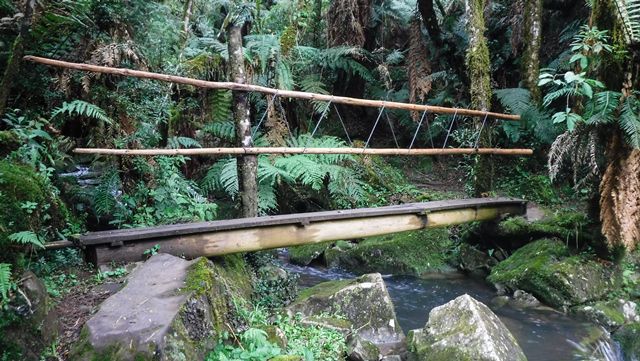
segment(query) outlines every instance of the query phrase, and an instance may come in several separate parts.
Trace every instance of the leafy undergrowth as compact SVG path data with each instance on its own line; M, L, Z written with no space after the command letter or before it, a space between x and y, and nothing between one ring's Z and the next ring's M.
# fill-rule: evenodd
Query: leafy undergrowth
M258 307L249 312L239 306L239 314L243 316L249 327L243 332L238 335L226 332L222 336L214 350L207 356L206 361L259 361L273 359L283 360L328 361L336 361L343 360L346 349L346 342L344 336L338 331L314 325L303 325L301 315L292 316L277 314L271 318L263 309Z

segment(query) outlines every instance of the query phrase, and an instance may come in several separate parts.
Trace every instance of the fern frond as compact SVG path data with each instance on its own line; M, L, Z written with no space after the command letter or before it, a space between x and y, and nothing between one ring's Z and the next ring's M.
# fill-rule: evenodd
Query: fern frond
M84 116L98 120L104 122L108 124L112 124L113 122L107 115L105 111L101 108L96 105L80 100L74 100L68 103L63 101L62 106L54 110L51 117L52 119L59 115L71 115Z
M230 121L232 116L232 92L227 90L213 90L209 95L209 99L208 99L211 109L210 109L212 117L213 122L223 122Z
M573 95L575 94L575 89L570 87L565 87L549 93L544 97L543 102L544 107L548 107L556 100L562 97Z
M612 91L604 91L595 94L593 100L588 105L585 118L588 124L605 124L612 123L615 119L616 112L620 105L621 93Z
M627 142L632 148L640 149L640 102L635 96L629 96L625 101L619 119L619 124L626 137Z
M207 132L218 138L231 142L235 140L235 124L231 121L220 121L216 122L210 123L203 127L203 131Z
M202 182L203 189L207 191L220 191L224 192L234 199L237 196L239 191L239 187L237 169L237 158L229 158L217 161L208 171Z
M93 192L93 208L98 216L109 215L113 213L117 205L117 201L116 197L121 188L121 181L118 173L115 169L105 171L105 172L101 178L99 184Z
M189 137L185 137L176 136L172 137L171 137L167 140L167 144L169 148L173 149L177 149L181 147L181 146L187 148L200 148L202 147L200 143L194 139Z
M499 101L503 107L507 109L516 114L521 114L530 107L531 103L531 94L529 90L521 88L508 88L506 89L499 89L494 92Z
M4 263L0 263L0 294L2 297L3 304L7 300L9 296L9 292L12 288L11 275L11 264Z
M31 245L35 246L39 248L44 248L44 243L37 234L31 231L22 231L20 232L14 233L8 236L9 240L15 243L25 245Z

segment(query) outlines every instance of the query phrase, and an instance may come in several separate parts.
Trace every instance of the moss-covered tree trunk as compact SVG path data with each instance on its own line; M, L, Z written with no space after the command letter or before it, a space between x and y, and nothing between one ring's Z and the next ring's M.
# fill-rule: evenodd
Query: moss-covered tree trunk
M258 205L257 162L257 156L244 156L238 158L237 164L238 172L239 191L243 217L257 217ZM240 91L233 91L234 117L236 128L236 140L238 147L252 147L253 143L251 131L250 112L248 101L248 93ZM232 24L227 28L228 38L229 66L229 73L233 82L243 84L246 82L246 78L244 64L244 58L242 44L242 26L237 24Z
M542 30L542 0L528 0L525 2L524 17L524 34L525 50L522 59L523 82L525 87L531 92L533 100L537 102L540 100L540 90L537 85L538 81L540 65L540 53Z
M485 30L484 12L485 0L465 0L466 13L468 17L467 26L469 41L466 58L466 62L470 83L471 108L489 111L491 107L492 90L491 85L491 65L487 40L484 34ZM474 162L474 192L475 196L481 196L492 189L494 170L493 159L489 156L476 156ZM490 147L492 142L492 132L490 124L491 119L486 119L486 123L483 128L484 118L476 118L473 123L477 132L481 132L477 147Z

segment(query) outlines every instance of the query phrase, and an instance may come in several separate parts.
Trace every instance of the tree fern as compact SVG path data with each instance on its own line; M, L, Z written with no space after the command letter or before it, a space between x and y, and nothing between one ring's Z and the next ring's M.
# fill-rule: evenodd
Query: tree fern
M232 92L227 90L213 90L209 95L209 103L211 107L211 113L213 122L222 122L229 121L232 116Z
M13 287L13 283L11 281L11 264L4 263L0 263L0 294L2 297L3 304L8 300L9 293Z
M112 120L107 116L105 111L101 108L96 105L80 100L74 100L68 103L63 101L62 106L55 109L52 113L52 119L59 115L72 115L83 116L99 120L108 124L113 124Z
M15 233L8 236L9 240L15 243L23 245L30 245L34 246L38 248L44 248L44 244L40 237L35 233L31 231L23 231Z

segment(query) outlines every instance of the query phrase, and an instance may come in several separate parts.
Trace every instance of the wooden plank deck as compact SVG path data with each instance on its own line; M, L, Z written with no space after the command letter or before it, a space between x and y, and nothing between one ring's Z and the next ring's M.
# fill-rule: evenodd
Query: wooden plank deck
M503 214L525 214L526 202L520 199L502 198L477 198L415 203L381 207L294 214L193 223L96 232L80 236L80 242L88 248L89 259L98 265L115 261L132 261L143 259L143 251L159 243L160 251L190 258L260 250L343 239L359 238L431 227L438 227L476 221L493 219Z

